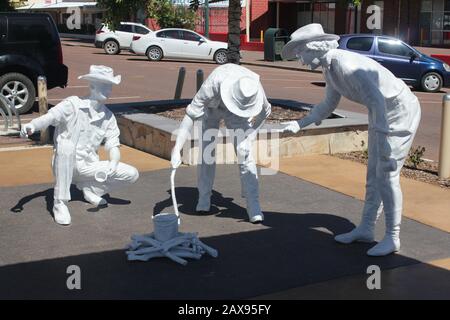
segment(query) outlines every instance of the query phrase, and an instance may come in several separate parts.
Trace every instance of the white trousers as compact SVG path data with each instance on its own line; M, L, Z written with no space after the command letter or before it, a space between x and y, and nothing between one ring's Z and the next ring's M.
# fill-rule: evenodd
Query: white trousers
M132 166L119 162L117 169L113 174L109 176L105 182L97 182L94 177L97 171L106 171L109 165L109 161L97 161L99 162L85 163L76 163L73 176L73 182L79 189L90 188L93 192L99 196L102 196L111 191L125 187L135 182L139 176L137 169Z
M202 131L201 148L202 152L200 156L201 163L197 171L198 175L199 204L210 202L214 182L216 165L215 160L215 147L220 120L224 119L227 128L233 130L240 130L244 132L251 128L247 118L242 118L235 115L228 111L229 110L217 109L208 109L202 120ZM241 195L246 198L247 204L247 211L250 216L256 215L261 213L259 202L259 190L256 164L252 154L252 141L249 139L238 139L235 137L233 141L235 152L237 156L241 183ZM204 134L209 129L214 130L215 134ZM211 143L214 146L211 153Z
M375 130L369 128L368 151L369 155L366 182L366 186L365 203L363 211L362 222L363 225L373 226L382 210L385 212L387 231L397 228L398 231L401 221L403 203L403 199L400 184L400 172L409 153L414 137L419 125L421 112L419 103L417 99L412 98L404 103L414 115L414 120L408 130L390 132L388 135L388 143L391 148L391 158L395 160L396 164L396 170L388 172L384 171L379 160L378 149L376 141L376 134Z

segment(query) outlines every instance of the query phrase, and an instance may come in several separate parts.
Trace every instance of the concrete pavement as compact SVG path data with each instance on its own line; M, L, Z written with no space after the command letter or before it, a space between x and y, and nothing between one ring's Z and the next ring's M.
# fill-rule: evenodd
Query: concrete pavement
M259 299L360 298L450 298L450 278L448 208L449 191L426 200L435 190L424 184L407 187L411 181L403 179L406 206L402 231L402 253L378 259L367 257L364 252L372 245L362 244L343 246L333 242L332 235L349 230L358 223L363 203L359 200L364 190L364 167L350 161L323 156L310 156L282 160L280 170L275 176L260 176L261 202L267 219L261 226L246 223L245 203L241 197L236 165L218 166L212 214L205 216L195 216L196 183L195 168L183 167L176 176L177 196L182 214L182 231L199 231L202 241L220 250L219 259L206 257L183 268L163 259L142 263L128 263L122 248L133 233L149 233L152 228L149 217L153 214L172 210L168 182L168 162L129 148L122 148L123 160L140 168L141 176L136 185L109 195L109 208L98 210L84 202L78 190L74 189L74 199L70 204L74 223L68 228L57 226L51 218L52 187L49 166L50 148L0 152L0 160L15 158L8 171L0 173L0 181L5 187L0 187L0 284L0 298L93 298L212 299L255 298ZM72 264L80 265L84 275L83 289L79 293L65 289L65 268ZM369 291L366 286L366 268L374 263L382 268L382 291ZM384 226L381 220L377 228L377 240L382 237ZM420 194L424 196L411 203ZM333 168L325 173L323 168Z

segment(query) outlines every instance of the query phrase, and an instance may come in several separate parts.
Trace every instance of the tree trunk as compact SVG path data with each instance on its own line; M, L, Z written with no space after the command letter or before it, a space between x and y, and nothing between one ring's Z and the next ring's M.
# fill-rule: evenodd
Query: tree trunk
M228 62L238 64L240 63L240 31L241 9L241 5L240 0L229 0L228 19Z

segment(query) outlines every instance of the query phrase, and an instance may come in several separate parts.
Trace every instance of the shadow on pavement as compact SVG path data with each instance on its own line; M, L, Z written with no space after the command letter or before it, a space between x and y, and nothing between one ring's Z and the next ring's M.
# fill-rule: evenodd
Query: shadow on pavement
M0 267L1 299L21 298L42 299L62 298L113 299L235 299L248 298L353 275L361 275L348 290L363 290L366 296L382 298L384 292L391 297L402 298L403 291L384 286L386 291L371 292L366 288L367 266L375 264L384 270L404 266L419 264L419 260L406 257L400 254L379 258L368 257L365 253L373 244L340 245L333 240L334 234L348 231L355 226L348 219L325 213L300 213L266 212L263 228L201 238L205 243L219 250L219 259L204 256L200 261L190 261L186 268L166 259L156 259L149 262L127 262L124 250L105 251ZM421 298L440 296L450 288L449 271L429 266L423 276L435 280L416 279L403 285L405 293L412 290ZM244 208L235 203L233 198L224 198L220 192L213 192L212 203L216 208L213 213L219 218L242 220L246 215ZM197 188L176 188L180 211L192 216L197 197ZM68 290L66 286L68 275L66 270L71 264L81 267L81 290ZM154 205L154 215L173 205L170 197ZM51 192L47 190L21 200L15 207L19 208L33 197L51 197ZM339 290L335 287L325 286L322 293L330 295L330 290ZM308 292L303 291L301 298L308 298ZM320 297L316 290L311 292L313 297ZM421 283L420 291L413 283ZM186 223L192 229L192 220ZM436 292L436 286L442 288Z

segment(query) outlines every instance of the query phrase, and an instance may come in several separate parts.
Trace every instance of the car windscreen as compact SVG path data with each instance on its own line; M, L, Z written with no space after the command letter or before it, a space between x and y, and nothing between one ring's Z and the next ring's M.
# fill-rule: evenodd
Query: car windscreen
M355 38L350 38L347 43L347 48L351 50L364 51L369 51L372 47L374 39L373 37L353 37Z
M52 24L48 18L39 18L35 17L31 18L19 17L8 17L8 42L38 42L44 44L51 44L55 43L57 39L55 31Z

